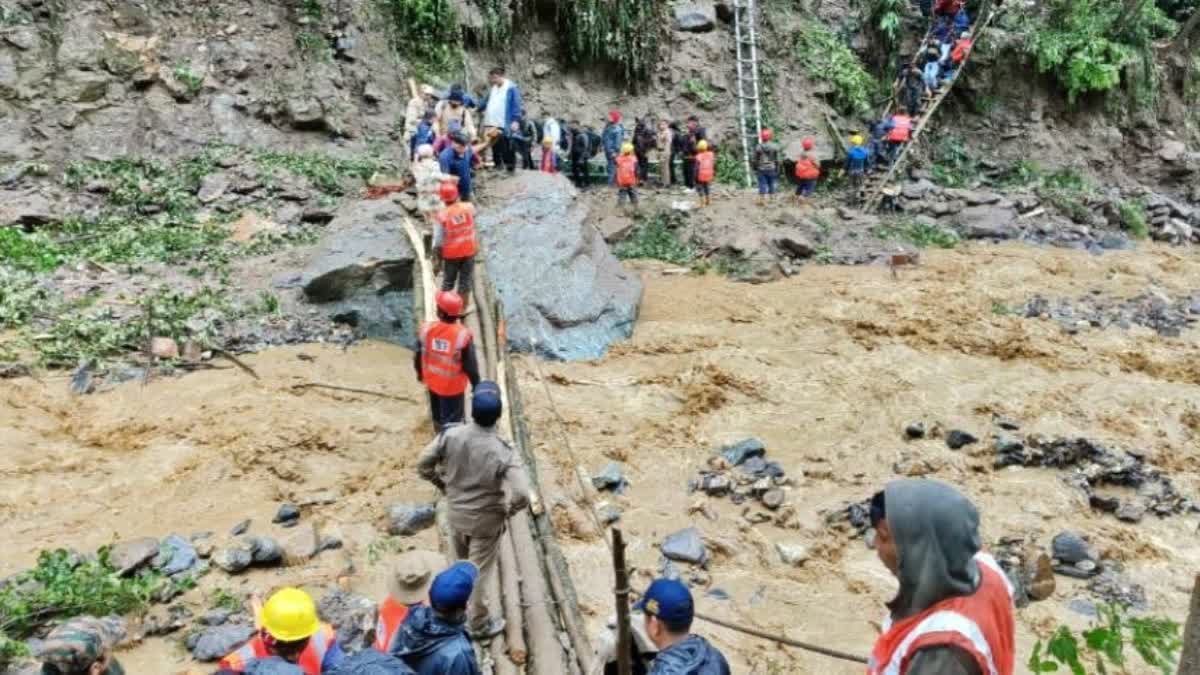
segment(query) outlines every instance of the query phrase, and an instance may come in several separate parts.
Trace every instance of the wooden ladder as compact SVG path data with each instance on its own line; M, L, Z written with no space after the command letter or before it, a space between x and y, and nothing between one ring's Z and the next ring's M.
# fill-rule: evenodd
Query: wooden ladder
M762 128L762 105L760 94L758 71L757 40L754 0L734 0L734 20L737 61L737 90L740 133L742 144L746 185L752 185L754 176L751 165L752 150L757 146Z

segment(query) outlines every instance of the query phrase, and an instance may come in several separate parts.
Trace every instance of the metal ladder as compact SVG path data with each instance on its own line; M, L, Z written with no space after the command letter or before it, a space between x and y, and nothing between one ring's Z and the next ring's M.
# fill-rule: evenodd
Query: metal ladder
M762 109L758 73L757 42L754 0L734 0L734 23L737 54L737 87L740 133L742 144L746 184L753 185L753 174L751 164L751 153L757 145L762 126Z

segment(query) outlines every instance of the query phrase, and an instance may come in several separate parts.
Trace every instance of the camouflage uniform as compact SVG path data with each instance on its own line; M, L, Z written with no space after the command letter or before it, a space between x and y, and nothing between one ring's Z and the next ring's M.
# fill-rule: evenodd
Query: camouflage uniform
M125 630L120 618L106 618L80 617L68 621L54 629L38 647L36 656L43 662L42 675L72 675L84 673L106 652L111 652L112 648L125 636ZM124 675L124 670L115 658L110 658L105 675Z

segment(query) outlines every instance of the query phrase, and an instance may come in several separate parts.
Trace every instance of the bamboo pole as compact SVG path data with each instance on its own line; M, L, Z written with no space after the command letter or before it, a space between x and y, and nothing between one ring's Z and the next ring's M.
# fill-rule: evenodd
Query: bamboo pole
M516 560L515 547L510 530L502 538L500 555L502 593L504 610L507 622L506 631L506 642L508 646L508 655L516 665L523 665L527 662L528 652L524 635L524 622L521 609L520 580Z
M1191 597L1189 611L1183 635L1183 644L1178 675L1194 675L1200 672L1200 573L1196 577Z
M523 512L517 514L510 519L517 565L519 570L527 631L527 643L530 658L526 672L532 675L562 675L567 669L562 647L557 638L557 631L549 612L550 601L527 513Z
M625 543L620 529L612 528L612 550L615 578L615 594L617 618L617 659L619 675L632 675L630 613L629 602L629 587L625 556Z

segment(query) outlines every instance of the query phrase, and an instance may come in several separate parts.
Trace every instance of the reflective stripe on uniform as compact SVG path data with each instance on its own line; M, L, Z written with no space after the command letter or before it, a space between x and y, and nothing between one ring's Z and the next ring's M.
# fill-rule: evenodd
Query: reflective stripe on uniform
M376 628L375 648L380 652L389 653L400 626L406 618L409 611L409 607L395 601L389 596L380 607Z
M922 620L905 638L893 654L891 659L883 671L882 675L902 675L901 666L907 663L910 649L920 638L939 633L952 633L964 637L973 650L983 657L987 664L988 675L997 675L998 673L987 641L978 625L958 612L948 611L939 611Z

